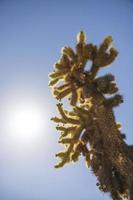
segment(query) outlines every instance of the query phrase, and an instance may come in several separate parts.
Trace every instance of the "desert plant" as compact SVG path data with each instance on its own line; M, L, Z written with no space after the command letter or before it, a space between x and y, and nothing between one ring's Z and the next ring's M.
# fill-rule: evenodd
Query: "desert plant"
M109 192L113 200L121 200L124 198L128 198L133 199L132 195L133 171L133 146L126 144L125 139L125 134L121 133L121 124L116 121L113 109L121 103L123 102L123 97L118 92L118 88L115 82L115 77L111 74L107 74L103 76L97 76L99 70L111 64L115 59L118 53L111 45L112 43L112 37L110 36L106 37L99 47L91 43L86 43L86 37L85 33L81 31L77 36L76 50L74 50L70 47L62 47L60 60L54 65L54 71L49 75L50 79L49 84L52 88L54 97L59 101L60 101L65 97L69 97L70 103L72 110L65 110L61 102L58 103L57 106L60 116L52 118L53 121L58 124L56 128L60 133L59 143L62 143L65 147L65 151L59 153L55 155L60 158L60 162L54 167L59 168L72 161L74 162L78 161L80 155L85 156L86 165L91 168L98 181L96 184L102 192ZM88 61L92 63L90 69L86 68Z

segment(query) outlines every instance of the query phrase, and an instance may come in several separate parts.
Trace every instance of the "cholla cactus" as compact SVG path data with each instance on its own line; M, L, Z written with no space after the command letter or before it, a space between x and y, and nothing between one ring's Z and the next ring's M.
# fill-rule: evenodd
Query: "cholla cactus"
M54 67L54 71L49 75L50 79L49 85L52 87L54 96L60 101L65 97L69 96L70 104L73 110L69 111L65 110L62 103L58 103L57 106L60 116L52 118L52 119L57 125L56 129L61 133L59 140L65 147L65 151L59 153L55 155L60 158L60 162L54 167L58 168L63 167L66 163L79 161L78 160L81 155L85 157L87 167L91 167L98 181L96 184L102 192L109 192L113 200L122 200L122 198L128 198L133 199L131 196L131 191L133 180L133 147L126 144L124 140L126 136L120 132L121 125L115 119L113 108L123 102L122 96L118 94L118 88L115 82L115 77L111 74L107 74L98 78L97 73L101 68L106 67L114 61L118 53L115 49L110 47L112 40L111 36L106 37L99 47L98 47L90 43L86 44L86 36L84 32L80 32L77 36L77 42L75 51L70 47L64 47L61 51L61 57ZM89 60L93 63L89 70L86 69L86 65Z

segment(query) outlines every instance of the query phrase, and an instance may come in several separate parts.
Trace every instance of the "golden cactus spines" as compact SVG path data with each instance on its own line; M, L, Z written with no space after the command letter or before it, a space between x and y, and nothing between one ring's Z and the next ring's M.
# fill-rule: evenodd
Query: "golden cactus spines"
M75 59L75 53L71 47L64 47L61 49L61 53L68 56L70 59Z
M77 43L80 43L85 44L86 42L86 36L85 32L81 31L77 34Z

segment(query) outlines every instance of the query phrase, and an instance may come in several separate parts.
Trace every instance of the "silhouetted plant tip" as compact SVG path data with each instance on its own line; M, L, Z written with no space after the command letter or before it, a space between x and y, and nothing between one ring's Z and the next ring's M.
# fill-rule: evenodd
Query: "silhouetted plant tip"
M129 198L133 200L133 145L129 145L123 140L127 138L124 133L121 133L121 124L116 121L113 109L123 103L123 97L118 92L118 88L116 84L114 75L110 74L107 74L103 76L97 76L99 70L111 64L115 59L118 54L117 50L111 46L113 40L111 36L106 37L99 47L91 43L86 43L86 34L82 31L77 34L77 42L75 50L70 47L65 47L61 49L61 57L54 66L54 71L49 76L50 80L48 85L52 87L53 94L56 99L60 101L67 96L70 101L70 105L72 106L72 111L65 110L62 103L57 103L57 108L59 113L59 117L53 117L52 119L57 125L56 129L60 132L59 142L65 146L65 150L55 155L61 160L55 167L58 168L62 167L67 163L78 161L81 155L85 158L86 166L92 170L98 181L96 184L102 192L109 192L112 199L115 200L121 200L124 198ZM89 70L85 68L89 60L92 64Z

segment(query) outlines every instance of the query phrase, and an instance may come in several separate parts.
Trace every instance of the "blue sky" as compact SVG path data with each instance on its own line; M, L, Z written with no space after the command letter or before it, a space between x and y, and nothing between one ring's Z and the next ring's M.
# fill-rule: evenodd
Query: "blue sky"
M56 162L54 154L62 148L57 144L58 134L53 123L49 119L56 114L56 110L55 101L52 96L48 84L48 74L53 70L53 64L57 61L60 56L60 50L63 46L68 45L74 47L76 35L80 30L84 30L87 34L88 42L99 44L105 36L112 35L114 39L114 46L118 49L119 53L118 57L111 67L104 70L100 74L110 72L115 74L117 83L120 89L120 93L123 94L125 101L120 107L116 109L116 117L123 125L123 131L127 136L127 143L132 145L133 141L132 130L133 126L132 122L133 110L132 104L133 100L132 90L133 76L133 28L132 24L133 14L133 0L127 0L71 0L66 1L56 0L0 0L0 111L0 137L0 200L7 200L74 200L72 199L81 200L110 200L109 196L98 191L96 184L96 180L91 171L85 167L83 159L79 162L75 164L70 164L59 170L53 169ZM33 105L42 111L45 126L31 142L27 143L13 139L8 124L8 115L13 105Z

